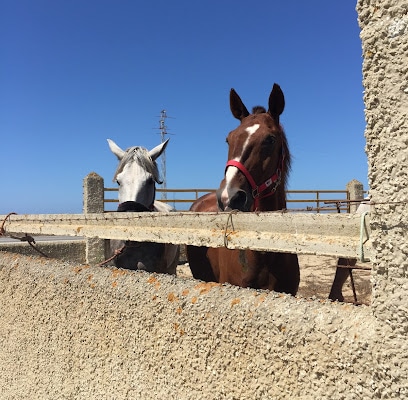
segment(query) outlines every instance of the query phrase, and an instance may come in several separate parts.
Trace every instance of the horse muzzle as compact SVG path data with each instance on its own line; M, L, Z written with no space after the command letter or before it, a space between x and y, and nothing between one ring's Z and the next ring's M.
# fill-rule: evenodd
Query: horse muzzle
M134 201L125 201L127 202L120 203L118 207L117 212L143 212L150 211L149 209L142 204Z
M253 201L252 197L248 195L248 193L241 189L238 189L231 193L228 193L225 197L225 189L223 192L220 188L216 193L217 197L218 208L222 211L228 211L237 210L247 212L245 211L250 211L251 207L252 207Z

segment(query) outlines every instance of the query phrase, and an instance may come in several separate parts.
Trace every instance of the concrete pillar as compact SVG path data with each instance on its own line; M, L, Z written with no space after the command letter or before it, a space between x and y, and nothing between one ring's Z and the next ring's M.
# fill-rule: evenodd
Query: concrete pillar
M94 172L92 172L86 176L83 181L83 214L92 213L104 213L104 182L103 178ZM105 258L105 240L97 238L87 238L86 242L85 255L86 263L92 265L102 262Z
M349 194L349 200L363 200L364 196L363 197L363 192L364 188L362 183L354 179L353 180L347 183L346 188ZM349 207L349 211L350 213L354 213L358 207L359 203L350 203Z
M373 288L372 307L373 313L380 323L377 327L378 343L372 346L373 358L379 367L374 371L372 379L375 398L407 398L408 394L407 382L408 370L408 313L407 302L408 280L408 184L408 67L408 5L406 0L359 0L357 4L363 49L363 77L366 125L365 137L369 168L368 174L370 191L370 201L376 205L371 207L370 216L371 238L374 251L372 278ZM387 352L383 348L383 342L387 342Z
M86 176L83 181L83 213L104 213L104 182L103 178L94 172L92 172Z

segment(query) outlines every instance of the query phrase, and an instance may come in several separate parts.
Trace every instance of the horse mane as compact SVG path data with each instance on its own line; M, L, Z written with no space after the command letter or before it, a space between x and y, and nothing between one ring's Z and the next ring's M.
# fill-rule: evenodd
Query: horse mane
M161 182L159 172L157 164L150 156L148 150L142 147L134 146L127 149L124 155L120 161L116 171L114 175L113 181L116 181L118 174L122 172L125 166L128 162L135 161L143 168L152 175L155 181L160 184Z
M285 157L283 163L282 173L281 180L281 184L285 191L287 187L287 179L291 170L291 155L289 149L288 142L283 127L279 125L281 130L282 136L282 149L284 153Z

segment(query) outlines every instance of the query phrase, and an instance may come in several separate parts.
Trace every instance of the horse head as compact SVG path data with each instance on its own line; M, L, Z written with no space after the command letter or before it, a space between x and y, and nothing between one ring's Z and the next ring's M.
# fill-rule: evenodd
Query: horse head
M232 88L230 94L230 108L234 117L240 120L240 125L234 130L229 133L226 140L228 144L228 160L225 171L225 175L216 194L219 209L226 211L236 209L242 211L279 209L284 201L284 188L286 172L289 168L290 158L285 134L279 122L279 118L284 109L285 103L283 92L279 86L275 83L269 97L268 112L261 106L254 107L252 113L249 113L238 94ZM273 205L268 208L262 199L273 195L278 192Z
M119 201L118 212L146 212L153 211L168 212L173 209L168 205L155 200L155 183L161 183L156 160L163 152L167 146L168 140L150 150L136 146L123 150L114 142L108 138L108 143L111 150L118 158L119 163L113 179L119 184ZM178 245L163 243L110 240L111 254L116 254L115 263L116 267L153 272L175 274L180 250Z
M118 211L141 211L152 210L155 197L155 183L162 183L159 178L159 171L155 160L160 156L165 149L169 139L154 148L150 151L142 147L136 146L131 147L126 150L122 150L116 143L108 138L108 143L111 150L120 161L114 176L114 180L119 186L119 206Z

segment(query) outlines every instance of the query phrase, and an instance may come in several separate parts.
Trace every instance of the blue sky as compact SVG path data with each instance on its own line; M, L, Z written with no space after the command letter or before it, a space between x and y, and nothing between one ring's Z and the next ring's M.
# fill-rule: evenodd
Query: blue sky
M113 187L112 179L117 160L109 150L106 139L110 138L123 148L135 145L151 148L160 143L159 116L163 108L171 118L166 121L170 139L166 152L168 188L216 188L222 178L227 157L226 134L238 124L229 111L229 90L234 87L248 108L258 104L266 106L273 83L279 83L286 97L286 108L281 118L294 160L288 188L293 190L344 189L348 180L359 179L367 190L367 160L364 150L364 115L361 44L354 1L298 0L279 1L261 0L251 3L240 0L175 1L162 0L143 1L132 0L0 0L0 83L1 189L0 213L76 213L82 211L82 179L93 170L105 179L105 186Z

